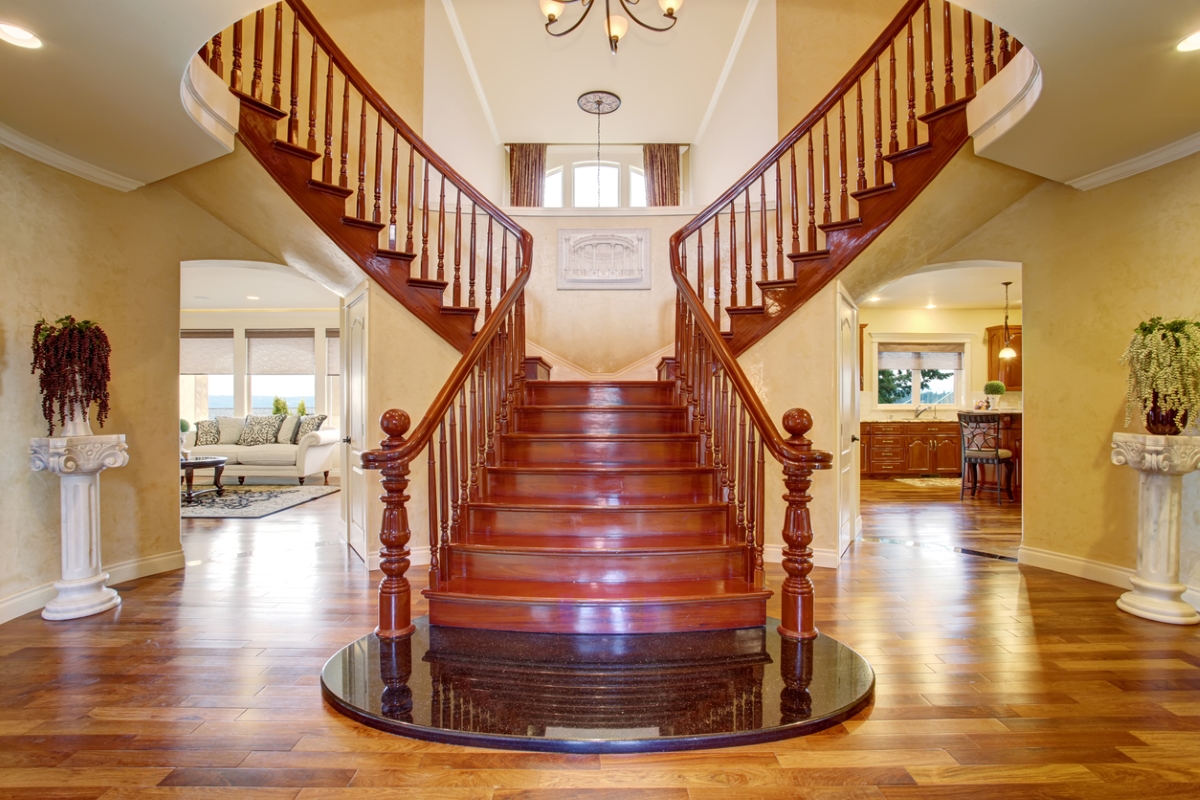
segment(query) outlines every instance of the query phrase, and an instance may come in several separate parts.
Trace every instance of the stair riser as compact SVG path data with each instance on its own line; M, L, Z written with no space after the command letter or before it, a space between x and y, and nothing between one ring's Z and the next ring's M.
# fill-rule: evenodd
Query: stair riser
M561 581L567 583L619 583L703 579L732 578L744 575L745 566L744 553L734 548L725 551L690 553L673 552L656 554L648 553L619 554L609 553L550 554L482 552L455 548L450 557L451 574L480 579Z
M659 534L655 533L629 534L619 532L609 535L596 535L592 536L545 534L468 534L462 543L497 547L520 548L525 547L572 548L586 555L588 551L645 548L685 549L703 546L718 546L730 544L733 540L720 530L710 532L683 534Z
M552 382L526 382L526 404L537 405L582 405L599 406L654 405L671 406L674 402L674 383L619 384L580 384Z
M724 508L658 511L623 511L619 508L564 511L535 511L520 509L483 509L471 507L469 513L468 542L493 544L497 538L510 534L551 533L566 540L585 539L602 540L614 547L652 535L692 537L697 545L724 542L727 526L727 513Z
M540 603L513 601L464 600L429 597L430 624L465 628L536 632L592 634L635 634L759 627L766 623L766 601L757 597L722 602L700 601L677 603L601 604Z
M578 440L565 441L545 440L502 441L502 457L505 464L514 465L520 464L533 465L551 464L572 465L670 465L695 466L697 459L697 443L693 441L613 442Z
M709 503L714 501L713 478L710 472L665 472L628 474L549 472L505 472L492 469L487 476L488 497L521 498L537 501L553 501L602 505L623 505L651 502L698 502Z
M623 409L619 408L593 409L520 408L517 414L517 431L525 433L584 433L607 434L634 433L686 433L685 417L686 410L673 408L645 409Z

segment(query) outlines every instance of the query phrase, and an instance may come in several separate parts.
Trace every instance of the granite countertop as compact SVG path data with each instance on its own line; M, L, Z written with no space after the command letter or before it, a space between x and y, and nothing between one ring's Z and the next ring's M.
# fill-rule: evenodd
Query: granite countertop
M904 423L953 422L957 421L957 411L939 410L938 417L931 416L932 411L924 414L919 418L905 417L898 417L899 412L875 412L863 415L860 419L861 422ZM1020 415L1024 412L1018 408L999 408L1001 409L982 410L978 413L996 413L1012 415ZM970 412L975 412L971 408Z

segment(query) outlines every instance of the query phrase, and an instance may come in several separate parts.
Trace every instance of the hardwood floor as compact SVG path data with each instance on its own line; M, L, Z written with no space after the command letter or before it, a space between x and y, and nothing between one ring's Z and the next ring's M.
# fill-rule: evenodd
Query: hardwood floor
M576 756L476 750L403 739L357 725L322 706L317 684L320 667L331 652L372 629L375 581L337 539L338 494L259 521L186 521L187 570L122 584L122 608L82 620L49 624L33 613L0 627L0 797L7 798L429 798L470 800L867 798L897 800L912 798L1200 798L1200 630L1148 622L1116 610L1116 588L1010 563L937 549L858 541L841 571L816 570L818 625L868 656L878 674L875 705L853 720L811 737L728 750L622 756ZM876 538L920 538L936 527L948 541L969 541L984 520L954 509L899 509L871 500L865 509ZM425 601L416 593L416 614L425 613ZM769 574L776 587L783 575L776 566ZM414 584L423 585L421 568L412 569Z

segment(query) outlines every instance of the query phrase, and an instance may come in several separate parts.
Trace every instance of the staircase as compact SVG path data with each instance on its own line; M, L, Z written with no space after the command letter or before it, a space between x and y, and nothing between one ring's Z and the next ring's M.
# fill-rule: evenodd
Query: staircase
M441 568L426 591L433 625L518 631L593 634L647 633L755 627L765 624L767 592L755 567L755 549L761 554L761 541L749 548L736 527L736 509L722 496L719 473L713 466L699 466L700 435L688 432L688 408L675 400L675 382L586 383L527 381L512 430L498 435L496 466L486 467L478 498L470 503L464 532L442 556Z

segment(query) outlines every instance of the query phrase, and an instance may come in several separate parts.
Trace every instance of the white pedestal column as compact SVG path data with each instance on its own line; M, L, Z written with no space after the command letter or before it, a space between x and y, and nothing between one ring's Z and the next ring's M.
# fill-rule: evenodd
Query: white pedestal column
M48 470L60 476L62 560L62 580L53 583L59 594L47 604L41 615L48 620L66 620L92 615L120 605L121 600L117 592L105 586L109 575L101 571L100 510L99 505L99 474L106 468L123 466L129 462L124 435L82 435L31 439L31 466L34 471Z
M1130 466L1139 472L1138 554L1136 575L1130 579L1134 589L1122 595L1117 602L1118 607L1131 614L1160 622L1184 625L1200 623L1200 613L1181 599L1186 587L1179 581L1181 519L1182 475L1200 468L1200 438L1181 436L1166 436L1114 433L1111 458L1113 464Z

